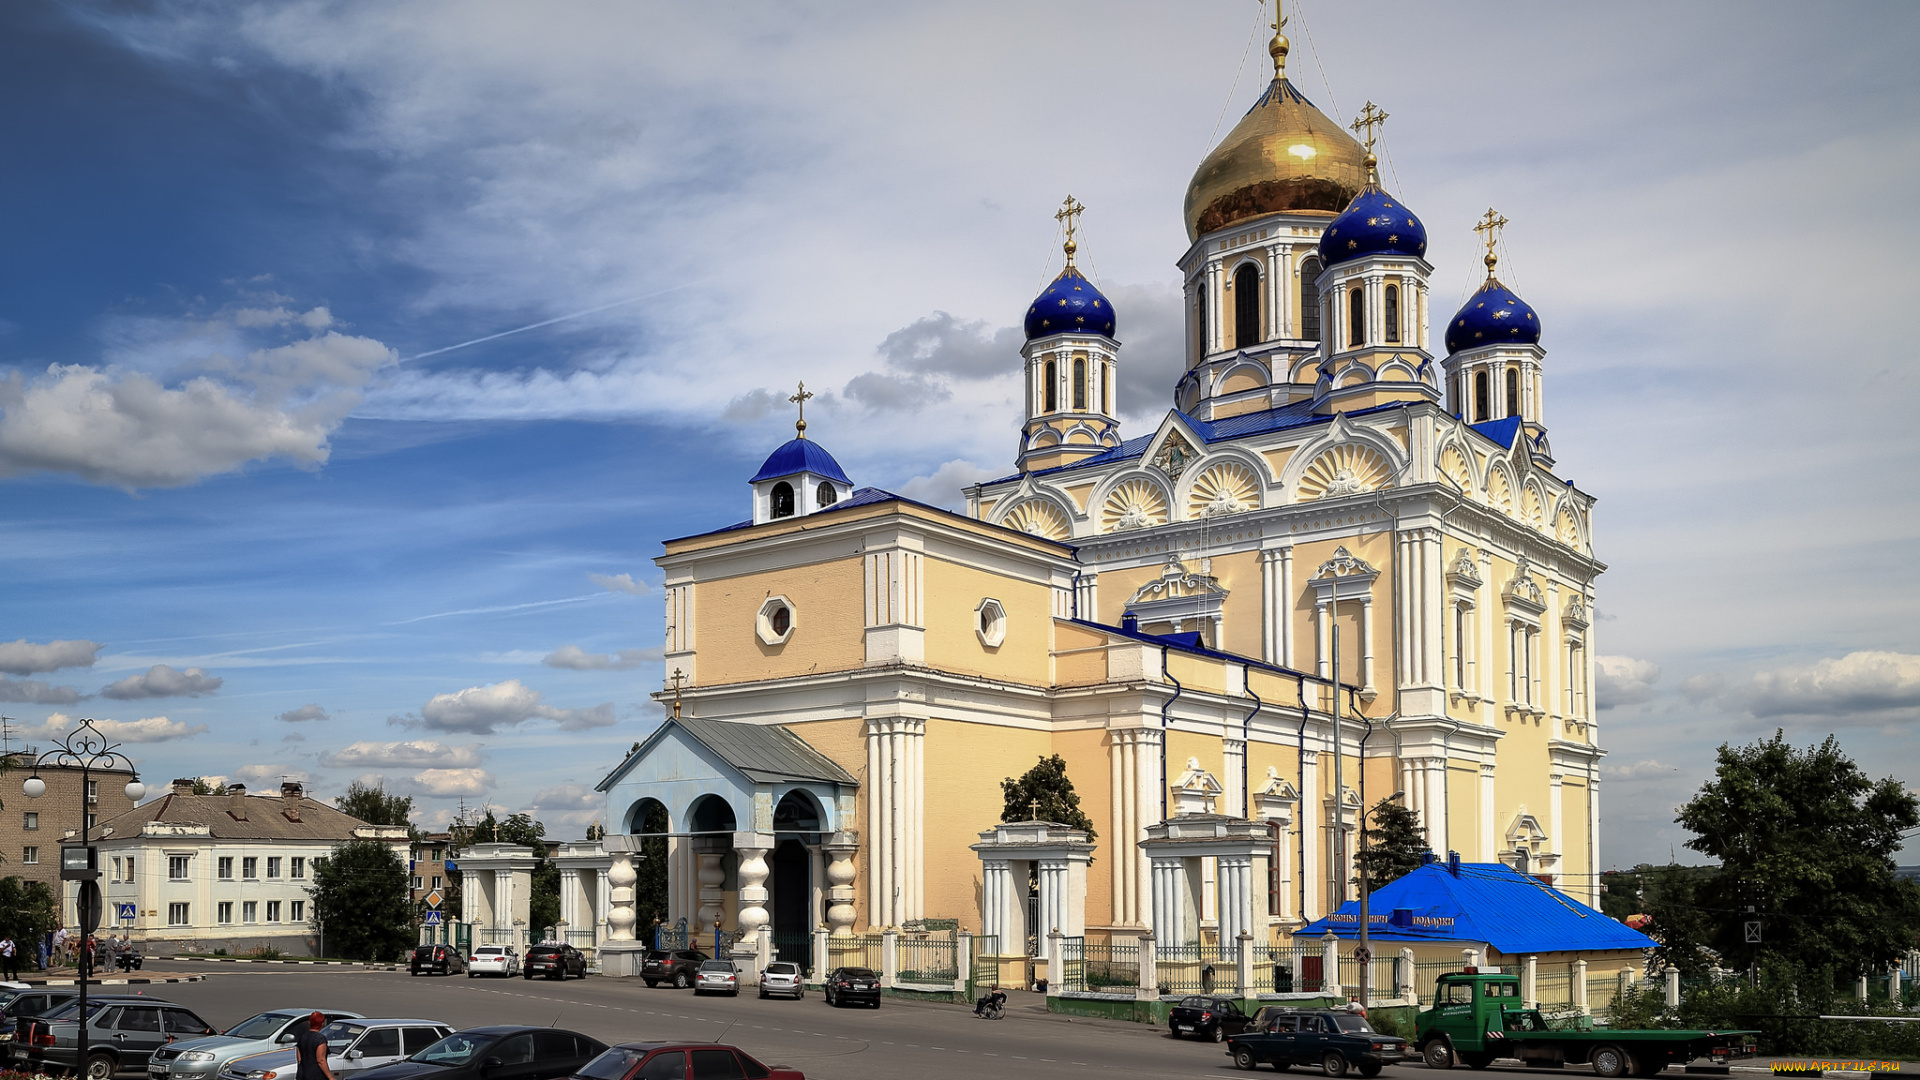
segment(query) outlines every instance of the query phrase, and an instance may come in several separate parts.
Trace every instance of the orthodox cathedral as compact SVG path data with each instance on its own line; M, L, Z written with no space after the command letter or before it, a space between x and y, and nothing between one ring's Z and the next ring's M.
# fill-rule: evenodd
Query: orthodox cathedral
M1556 472L1544 409L1547 366L1539 315L1495 276L1496 212L1482 219L1488 277L1433 338L1426 226L1380 179L1373 150L1383 113L1369 103L1348 134L1285 77L1288 41L1275 26L1272 82L1198 167L1184 197L1185 368L1155 429L1123 433L1116 398L1125 319L1075 263L1078 202L1066 202L1065 268L1024 313L1025 418L1009 475L967 489L961 514L856 484L806 429L802 385L798 431L752 478L748 520L665 543L665 659L673 717L604 780L611 850L633 851L667 821L670 920L775 938L955 924L1011 942L1046 935L1277 941L1352 897L1357 833L1369 808L1395 798L1416 813L1434 852L1508 866L1597 905L1598 734L1592 697L1593 499ZM1095 830L1003 820L1002 781L1057 753ZM614 866L613 937L634 937L630 869Z

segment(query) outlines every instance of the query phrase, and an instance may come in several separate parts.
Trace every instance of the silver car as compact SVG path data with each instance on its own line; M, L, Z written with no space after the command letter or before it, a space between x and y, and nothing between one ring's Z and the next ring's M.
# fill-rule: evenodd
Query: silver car
M454 1031L452 1026L439 1021L399 1018L339 1020L321 1030L329 1049L328 1065L336 1076L392 1064L425 1049ZM292 1080L297 1070L298 1051L289 1047L231 1060L220 1072L220 1080Z
M242 1021L222 1034L165 1045L155 1050L148 1062L147 1071L151 1080L212 1080L223 1066L237 1058L292 1046L300 1031L307 1030L311 1013L318 1011L329 1021L360 1018L360 1014L344 1010L279 1009L259 1014Z
M718 959L710 959L702 963L696 975L693 989L697 995L709 992L718 992L736 996L739 992L739 971L732 961Z
M759 997L763 999L775 994L789 995L796 999L803 997L804 993L803 973L797 963L775 961L768 964L760 975Z

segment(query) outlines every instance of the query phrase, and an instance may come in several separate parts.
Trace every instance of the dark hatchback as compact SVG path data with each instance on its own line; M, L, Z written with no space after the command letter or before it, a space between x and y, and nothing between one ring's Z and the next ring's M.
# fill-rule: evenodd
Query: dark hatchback
M1364 1015L1340 1010L1322 1009L1283 1010L1271 1008L1261 1010L1259 1026L1229 1038L1227 1051L1238 1067L1249 1071L1264 1063L1283 1070L1295 1066L1320 1067L1328 1077L1344 1077L1350 1069L1367 1078L1376 1077L1385 1066L1406 1059L1406 1040L1374 1032Z
M767 1066L734 1047L716 1044L693 1044L658 1042L632 1042L613 1047L585 1066L576 1076L581 1080L688 1080L692 1078L720 1080L805 1080L803 1072L783 1066Z
M1252 1017L1242 1010L1234 999L1220 996L1192 995L1183 999L1174 1006L1169 1015L1169 1033L1173 1038L1194 1037L1217 1042L1246 1030L1253 1022Z
M423 973L447 975L458 973L464 970L464 963L459 951L448 945L424 945L415 948L410 961L410 974L416 976Z
M402 1061L351 1074L354 1080L482 1080L545 1080L573 1075L607 1049L605 1043L564 1029L511 1026L491 1026L468 1029L448 1036Z
M656 987L662 982L669 982L674 988L683 989L692 985L701 964L711 957L697 950L688 949L684 950L654 950L648 953L642 964L641 974L648 987Z
M522 972L525 979L531 980L537 975L543 975L548 978L564 980L571 976L586 978L587 961L584 954L570 945L540 945L530 948L524 960Z
M824 992L827 1003L836 1007L851 1003L868 1004L877 1009L880 1005L880 978L873 970L862 967L842 967L831 970L826 978Z
M182 1005L139 995L89 996L83 1044L77 999L44 1016L19 1021L16 1037L33 1071L77 1073L89 1080L107 1080L120 1070L145 1069L153 1052L169 1044L217 1034L214 1028Z
M0 1065L13 1060L16 1055L14 1043L20 1020L45 1014L77 999L77 991L70 989L36 989L0 992ZM24 1059L24 1047L16 1053Z

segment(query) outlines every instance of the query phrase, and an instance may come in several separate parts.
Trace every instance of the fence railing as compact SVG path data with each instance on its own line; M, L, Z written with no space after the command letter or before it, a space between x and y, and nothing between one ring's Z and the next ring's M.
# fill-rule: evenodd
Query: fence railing
M1458 960L1427 960L1415 962L1414 969L1413 994L1423 1002L1432 1002L1440 975L1462 971L1463 964Z
M516 932L513 928L479 927L476 931L478 935L479 944L513 944L516 940Z
M880 973L884 967L884 935L879 932L829 938L828 961L830 968L847 967L864 967Z
M1176 995L1194 993L1240 993L1237 946L1193 943L1167 946L1156 946L1156 977L1163 993Z
M998 981L998 961L993 959L999 952L998 936L994 935L978 935L973 938L973 955L970 961L972 966L971 981L978 986L990 986Z
M1084 992L1133 991L1139 984L1140 948L1136 942L1088 941L1081 937L1062 938L1059 981L1062 990Z
M1605 1016L1610 1014L1615 1003L1625 991L1627 984L1627 972L1621 971L1607 975L1589 976L1587 980L1587 996L1589 1009L1594 1015Z
M897 982L923 984L951 984L958 977L958 940L949 933L923 935L900 935L896 941Z
M591 957L595 954L596 942L596 933L592 930L567 930L564 938L565 942Z
M1317 942L1311 946L1295 943L1275 945L1254 944L1252 960L1253 993L1317 993L1325 989L1324 952Z
M1370 998L1387 995L1397 996L1401 993L1399 965L1396 955L1384 955L1377 951L1375 956L1368 964ZM1339 981L1343 989L1354 989L1360 985L1361 965L1351 952L1343 952L1339 957Z

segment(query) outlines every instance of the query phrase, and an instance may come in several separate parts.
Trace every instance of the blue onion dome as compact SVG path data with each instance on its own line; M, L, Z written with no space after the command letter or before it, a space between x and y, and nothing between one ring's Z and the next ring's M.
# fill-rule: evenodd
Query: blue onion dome
M1399 254L1423 257L1427 244L1426 231L1414 213L1375 184L1369 183L1330 224L1320 239L1319 248L1325 267L1375 254Z
M852 483L832 456L817 442L798 437L783 444L772 453L749 483L808 472L852 487Z
M1447 326L1445 342L1449 354L1491 344L1538 344L1542 327L1535 311L1490 273L1483 285L1471 296Z
M1031 305L1025 319L1025 333L1028 340L1066 332L1097 333L1111 338L1115 335L1116 319L1112 305L1094 285L1070 263Z

